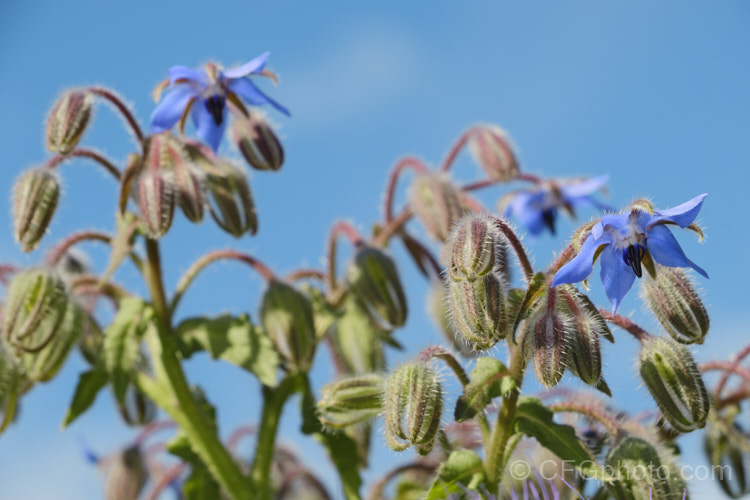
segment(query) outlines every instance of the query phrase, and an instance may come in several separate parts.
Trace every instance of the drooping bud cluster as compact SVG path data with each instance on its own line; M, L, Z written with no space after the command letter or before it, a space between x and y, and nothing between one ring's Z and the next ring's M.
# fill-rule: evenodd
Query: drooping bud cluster
M143 454L138 446L132 446L114 455L107 464L105 487L105 496L106 500L138 500L148 478L148 472Z
M561 379L566 367L566 361L568 357L569 343L568 339L572 332L573 319L567 310L560 304L561 300L557 288L549 288L544 298L539 299L526 322L523 338L523 349L524 357L533 359L536 375L540 382L547 387L555 386Z
M643 296L656 317L661 323L667 332L677 341L684 344L702 343L709 329L709 317L705 307L693 283L685 269L668 267L657 265L655 278L648 275L644 281Z
M271 280L263 298L260 313L262 325L277 350L285 360L290 371L307 372L310 368L314 354L316 345L315 329L313 319L312 306L306 297L292 286L276 280Z
M56 102L51 111L46 124L46 145L49 150L64 155L70 153L77 145L91 119L93 98L89 92L73 90L67 92Z
M385 436L387 444L395 451L403 451L413 444L420 455L425 455L431 451L440 428L443 405L443 397L442 388L436 372L426 363L408 363L397 368L386 379L384 390Z
M467 342L457 336L452 323L448 294L448 286L442 282L436 282L427 297L427 309L434 322L438 329L455 350L465 357L475 357L476 351L472 350Z
M710 407L710 399L701 376L690 353L686 347L668 338L652 337L645 340L642 345L639 360L640 375L666 420L679 432L688 432L705 426Z
M729 424L722 422L707 426L704 438L704 450L708 460L714 471L720 471L717 478L722 490L731 498L740 498L750 493L750 454L735 437L730 436L724 426ZM744 435L742 430L735 422L733 430L740 436Z
M29 252L35 249L43 237L55 212L58 203L60 192L60 183L57 177L51 170L42 168L34 168L24 172L15 184L13 194L13 213L14 235L24 252Z
M443 242L447 240L455 223L461 218L465 211L462 206L459 192L444 172L427 172L417 176L410 189L409 196L410 207L425 227L428 234L438 241Z
M469 148L475 160L482 168L490 179L501 181L508 181L519 176L519 167L516 157L505 132L495 125L482 125L474 128L469 139Z
M357 303L380 329L390 331L405 324L407 316L407 302L395 263L384 251L372 246L363 246L358 248L352 261L347 270L347 279L350 290L355 298Z
M378 374L368 374L343 379L326 385L321 392L321 399L317 404L319 418L324 425L335 428L349 426L372 418L381 412L383 403L383 377Z
M214 166L216 171L209 173L206 180L210 211L216 223L225 231L235 237L239 237L246 233L255 234L258 228L258 220L250 188L244 173L232 164L225 162L217 162Z
M247 162L251 167L260 170L278 171L284 162L284 150L272 127L262 115L255 113L248 117L242 116L236 116L232 122L231 132L236 146Z

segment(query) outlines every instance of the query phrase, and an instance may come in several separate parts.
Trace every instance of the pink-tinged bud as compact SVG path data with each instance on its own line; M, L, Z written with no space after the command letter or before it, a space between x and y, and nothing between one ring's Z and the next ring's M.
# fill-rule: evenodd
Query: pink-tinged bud
M191 222L198 223L203 219L204 211L204 206L206 202L204 191L204 174L200 167L199 162L194 161L185 144L178 138L168 133L158 134L164 137L164 154L166 158L163 168L172 173L170 179L174 185L176 203Z
M639 357L640 375L649 391L659 407L665 419L679 432L689 432L705 426L710 407L710 399L701 376L690 353L686 347L668 338L652 337L644 340Z
M441 282L436 282L427 297L427 309L429 314L432 318L434 323L443 336L451 345L454 349L464 357L473 357L477 354L463 338L462 336L457 335L452 323L449 290L449 286Z
M216 223L225 231L235 237L239 237L246 233L255 234L258 228L258 222L254 204L249 185L243 172L235 166L225 162L217 162L214 166L214 172L208 174L206 181L210 212Z
M13 194L13 211L14 233L16 239L24 252L29 252L35 249L43 237L55 212L58 203L60 191L60 184L56 175L51 170L36 168L25 171L15 184Z
M691 278L684 269L666 267L657 265L655 278L647 274L642 290L644 299L667 332L677 341L684 344L690 344L695 343L702 344L709 329L709 316Z
M363 246L357 250L355 255L347 270L347 278L350 290L359 306L363 309L378 328L383 330L390 331L405 324L407 315L407 304L403 289L395 263L384 251L372 246Z
M448 269L450 280L455 281L466 280L473 281L494 271L503 270L506 250L506 240L496 228L493 222L487 215L468 215L459 221L455 227L447 244L448 256L450 260Z
M47 148L51 151L64 155L70 153L77 145L91 119L93 97L87 92L74 90L66 92L54 105L47 120L46 133Z
M175 199L174 185L167 179L164 173L159 171L146 170L138 176L136 195L144 227L149 237L153 239L160 239L169 229L173 220Z
M525 329L523 339L523 351L526 358L532 357L538 380L546 387L553 387L559 382L566 368L566 360L568 356L568 338L573 321L568 312L557 303L559 299L555 288L548 290L546 298L537 302L525 324Z
M475 160L483 169L491 180L506 181L519 177L519 168L516 157L505 132L495 125L482 125L475 128L471 133L469 141L469 148Z
M387 377L384 388L385 436L388 446L395 451L403 451L413 444L420 455L425 455L431 451L440 428L443 405L443 392L437 373L425 363L408 363L397 368Z
M276 171L280 169L284 160L284 153L282 145L271 127L264 117L254 114L249 117L236 117L232 122L231 132L235 144L249 165L258 170L265 170Z
M388 332L379 329L361 309L350 301L346 306L345 312L334 324L329 336L330 344L338 368L345 374L353 374L357 375L383 371L385 367L385 359L383 345L383 339L387 336Z
M344 379L325 385L321 392L321 400L316 404L321 422L328 427L337 428L344 427L368 420L376 416L381 412L383 404L383 377L378 374L368 374Z
M458 189L453 184L445 173L439 172L429 172L417 176L410 189L409 196L410 208L424 225L428 235L441 242L446 241L450 236L452 228L466 211L462 206Z
M732 424L722 422L707 427L704 439L704 451L714 471L720 471L718 477L719 485L729 498L740 498L750 493L750 453L743 447L743 443L738 442L736 436L744 436L743 430L735 423L733 429L735 436L729 435L727 426Z
M572 286L564 285L559 287L558 298L560 304L570 315L570 327L567 335L568 343L566 366L584 382L595 387L600 381L602 369L602 358L600 336L607 336L611 334L604 320L588 298Z
M306 372L310 369L316 346L315 330L312 307L307 298L293 287L280 281L272 280L263 298L260 313L261 322L266 333L286 363L289 370L293 372Z
M105 485L105 500L137 500L139 497L148 479L148 472L143 455L139 447L133 446L122 451L116 454L108 461L107 465Z
M475 280L452 281L448 282L450 311L455 330L473 350L487 350L508 335L508 320L505 299L506 288L503 280L492 273Z

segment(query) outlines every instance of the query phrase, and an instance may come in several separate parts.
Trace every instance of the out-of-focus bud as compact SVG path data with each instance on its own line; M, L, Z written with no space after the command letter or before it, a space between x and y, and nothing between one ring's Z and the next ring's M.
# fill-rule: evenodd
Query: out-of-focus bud
M77 90L72 90L65 93L54 105L47 120L46 133L46 145L49 150L64 155L70 153L77 145L91 119L93 98L90 93Z
M482 278L472 281L449 281L449 299L451 315L456 332L475 350L486 350L507 336L508 330L508 320L505 299L505 282L494 274L485 274Z
M459 192L444 172L429 172L417 176L410 189L409 195L410 207L419 219L423 223L428 234L435 239L442 242L447 240L455 223L461 218L465 211L461 204Z
M715 472L719 470L718 480L721 487L730 498L741 498L750 492L750 479L747 475L750 471L750 454L729 436L722 425L710 425L706 430L704 440L704 451ZM738 435L743 435L742 430L735 424L734 428Z
M384 251L372 246L364 246L358 249L347 271L347 278L350 289L355 298L357 303L380 329L390 331L405 324L407 315L407 303L395 263Z
M644 341L639 357L640 375L666 420L679 432L689 432L705 426L710 407L710 399L701 376L689 351L682 345L668 338L653 337Z
M466 280L473 281L491 272L500 270L504 267L505 249L505 239L496 228L492 220L487 215L469 215L460 220L454 229L448 242L449 274L450 279L454 281Z
M53 378L63 365L71 349L75 344L79 333L82 327L83 316L82 309L75 301L70 301L64 318L57 331L46 345L38 351L23 353L24 372L31 381L45 382Z
M0 432L2 432L4 426L13 421L16 414L16 404L23 380L22 368L19 364L17 359L9 350L5 342L0 341Z
M642 290L644 299L667 332L677 341L684 344L702 343L709 329L709 316L698 293L689 275L684 269L668 267L657 265L655 279L648 272Z
M441 282L436 282L427 297L427 309L435 324L444 337L458 353L465 357L474 357L477 352L473 350L469 344L461 337L457 336L452 323L449 293L449 287L445 284Z
M13 211L14 233L16 239L24 252L29 252L36 248L44 235L57 207L60 191L60 184L56 175L50 170L42 168L34 168L24 172L15 184L13 194Z
M469 148L475 160L483 169L489 178L500 181L507 181L519 176L519 168L515 154L504 131L495 125L481 125L474 128L469 139Z
M100 327L94 318L89 314L85 312L81 331L78 340L78 348L84 358L89 364L93 366L99 361L102 349L104 339L104 335Z
M383 340L387 333L376 326L364 312L354 304L350 302L347 306L345 312L334 324L329 338L335 359L340 369L345 374L353 374L357 375L383 371L385 367L385 359L383 347Z
M307 298L293 287L280 281L272 280L263 298L260 312L261 322L267 334L274 344L277 350L285 360L290 371L306 372L310 369L316 346L316 341L312 307Z
M317 404L319 418L324 425L335 428L344 427L367 420L376 416L382 410L383 402L383 377L378 374L367 374L340 380L326 385L321 392L321 399Z
M169 136L170 140L166 143L167 153L171 159L176 202L184 214L192 222L197 223L203 220L205 202L203 172L191 159L185 145L173 136Z
M602 369L602 361L600 337L609 335L610 332L604 320L596 309L590 306L590 301L574 287L567 285L559 287L558 297L561 305L569 314L570 320L570 327L567 333L568 344L566 366L585 383L594 386L600 381Z
M547 291L546 299L538 300L525 324L525 329L523 339L523 351L526 358L533 357L535 372L539 381L546 387L554 387L560 380L565 371L568 346L567 338L573 322L568 312L560 307L558 293L554 287Z
M140 448L136 446L132 446L118 453L109 459L107 465L105 485L105 496L106 500L138 500L148 478L148 472L144 458Z
M127 388L123 402L118 404L118 409L123 419L128 425L135 426L142 426L151 423L155 418L157 409L156 404L141 391L135 383L129 383ZM150 372L150 366L147 358L141 353L136 363L136 370L140 372Z
M256 234L258 227L258 222L254 204L249 185L243 172L232 164L225 162L217 162L214 166L215 171L208 174L206 181L210 212L215 221L223 230L236 237L240 237L245 233Z
M248 117L236 116L232 122L231 132L235 144L249 165L258 170L265 170L276 171L280 169L284 160L284 153L283 148L272 128L263 116L254 114Z
M435 371L425 363L408 363L395 369L386 379L384 390L385 436L388 446L395 451L402 451L413 444L420 455L427 455L433 447L440 428L443 405L443 396L441 384Z

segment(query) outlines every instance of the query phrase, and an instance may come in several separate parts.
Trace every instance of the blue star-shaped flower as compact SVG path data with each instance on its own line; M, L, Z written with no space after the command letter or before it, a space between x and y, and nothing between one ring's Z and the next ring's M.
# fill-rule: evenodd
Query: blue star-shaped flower
M537 236L543 232L546 226L555 235L555 222L558 211L563 208L570 216L575 217L575 208L587 205L592 205L602 209L609 208L597 201L592 195L604 187L609 178L608 174L601 176L580 181L560 182L548 180L540 182L534 189L518 191L511 194L510 200L502 211L504 217L513 217L526 228L530 235Z
M706 194L702 194L672 209L651 211L637 207L620 214L606 215L591 228L577 255L560 269L554 277L552 286L580 282L589 276L593 269L593 261L597 256L601 255L601 270L600 275L605 291L615 311L632 286L635 278L642 276L642 261L648 258L666 267L691 267L708 279L707 273L687 257L666 224L673 224L685 229L692 224L699 212Z
M169 80L164 83L173 89L159 104L151 115L151 129L153 133L159 133L170 129L183 119L189 109L198 136L216 151L222 139L226 125L227 111L226 103L227 99L239 107L243 106L240 99L251 105L258 106L269 104L288 116L288 110L262 92L250 79L250 75L264 75L273 77L273 74L264 69L269 53L267 52L244 64L234 68L223 70L211 62L202 69L195 69L182 66L175 66L169 69Z

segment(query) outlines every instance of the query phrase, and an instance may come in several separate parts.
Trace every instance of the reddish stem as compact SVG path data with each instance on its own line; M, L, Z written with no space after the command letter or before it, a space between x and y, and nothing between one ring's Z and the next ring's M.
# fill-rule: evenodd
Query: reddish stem
M384 211L385 223L389 223L393 218L393 205L396 185L399 177L405 169L411 169L420 174L428 173L428 169L422 161L415 157L406 157L399 160L392 169L387 182Z
M163 430L174 428L177 426L173 421L169 420L162 420L153 422L144 427L136 437L133 443L134 446L142 446L146 439L148 439L152 435Z
M136 137L139 143L143 144L144 136L137 121L128 107L122 100L122 99L109 89L94 86L89 88L88 91L107 100L115 106L115 107L126 120L132 131Z
M643 342L652 336L649 333L641 327L633 322L629 319L604 309L598 309L603 319L615 325L620 327L629 333L641 342Z
M510 226L499 217L491 216L492 219L496 226L505 236L516 254L525 274L526 280L530 281L534 273L533 268L527 255L519 239Z
M257 426L246 425L238 428L232 432L227 441L226 446L229 451L233 453L241 439L247 436L255 434L257 431Z
M51 249L47 256L46 261L48 265L56 265L59 261L71 247L80 242L85 241L100 241L108 244L111 243L111 237L105 233L88 229L87 231L82 231L71 234Z
M559 270L563 266L568 262L576 255L576 251L573 245L568 245L562 252L555 260L550 267L548 274L554 276Z
M336 287L336 258L337 242L340 235L346 236L353 245L358 248L364 245L365 243L359 231L351 224L345 221L338 221L332 226L328 240L328 265L327 284L329 293L333 293Z
M313 269L302 268L291 272L285 276L284 280L288 282L292 282L297 281L303 279L311 278L319 280L325 282L326 278L326 274L324 271Z
M45 166L50 169L54 169L67 160L78 157L91 159L99 163L108 172L119 181L121 177L121 174L118 168L108 159L96 150L84 148L78 148L65 155L57 155L51 158L46 162Z
M722 375L716 387L715 393L718 398L721 394L729 378L731 371L725 371ZM739 366L742 361L750 354L750 344L743 349L743 350L738 353L731 362L737 366Z
M178 478L186 466L183 462L172 466L162 473L152 488L147 498L150 500L157 500L163 490L167 487L177 478Z
M464 132L452 146L442 164L440 168L441 171L448 171L452 166L456 158L464 146L467 144L468 140L477 128L475 127L471 127Z
M461 188L464 191L472 191L481 189L495 185L504 183L507 181L495 179L484 179L467 184ZM541 178L531 174L520 173L514 180L521 180L531 182L535 184L538 184L542 182Z
M725 361L708 361L710 362L705 362L698 365L698 369L703 372L722 370L720 371L730 372L743 378L746 382L750 383L750 370L746 369L731 362Z
M8 264L0 264L0 281L3 285L7 285L9 282L8 275L18 272L19 268L15 266Z

